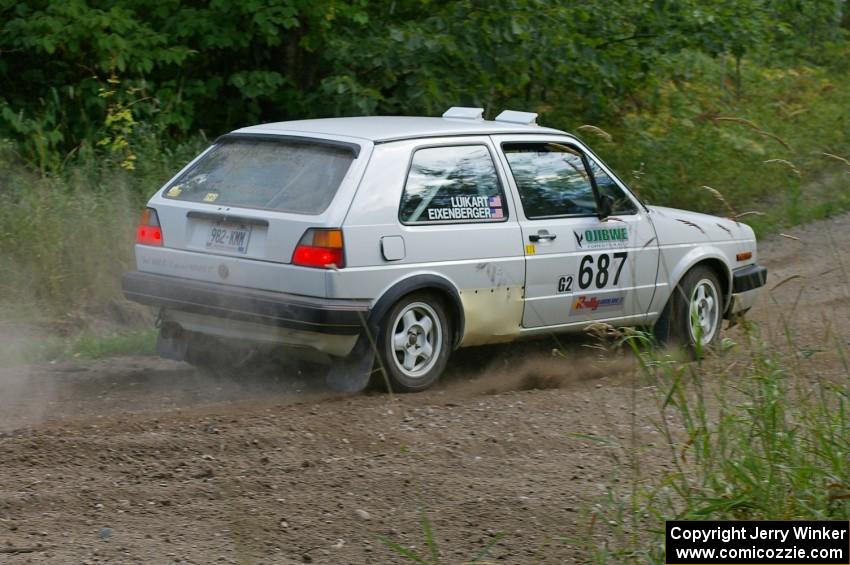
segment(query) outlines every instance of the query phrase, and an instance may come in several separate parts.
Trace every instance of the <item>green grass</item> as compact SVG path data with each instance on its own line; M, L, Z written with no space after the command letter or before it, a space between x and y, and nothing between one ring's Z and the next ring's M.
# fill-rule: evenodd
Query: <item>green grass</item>
M0 341L0 365L10 366L76 359L98 359L108 357L126 355L155 355L155 350L157 333L152 324L142 329L125 329L99 334L84 332L65 337L48 334L25 336L20 336L16 339L7 339Z
M147 329L103 336L81 335L72 340L64 355L75 358L94 359L123 355L155 355L157 330L151 327Z
M779 347L764 340L753 324L736 362L683 364L665 354L645 349L644 337L636 334L624 340L634 348L640 361L641 386L653 385L658 410L654 425L664 438L660 449L667 453L666 465L645 473L636 462L647 447L635 444L612 446L612 456L618 463L607 494L587 512L592 532L607 538L604 547L586 545L589 558L596 563L663 563L664 520L738 520L850 519L850 412L850 368L842 378L828 381L820 376L821 369L814 359L791 340ZM833 345L845 360L840 338Z
M135 171L127 171L109 160L89 154L79 155L69 160L61 173L42 175L24 168L10 144L0 145L0 273L0 320L20 317L64 323L67 317L93 317L121 322L123 303L120 293L120 274L131 267L134 232L140 211L148 197L198 150L200 142L176 151L164 151L155 140L145 138L143 151L138 151L140 164Z
M427 549L427 554L405 546L384 536L378 536L379 541L399 556L410 562L426 565L438 565L446 561L441 559L439 547L434 534L431 522L424 508L420 504L420 526L423 539ZM500 532L490 539L483 549L475 552L474 556L463 562L465 564L481 563L488 555L492 549L504 536Z

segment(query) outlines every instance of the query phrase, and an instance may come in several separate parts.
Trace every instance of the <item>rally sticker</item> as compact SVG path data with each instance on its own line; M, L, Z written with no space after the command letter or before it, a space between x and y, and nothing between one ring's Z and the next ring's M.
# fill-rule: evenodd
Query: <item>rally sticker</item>
M575 312L585 311L594 312L598 309L621 307L624 302L624 296L614 296L601 298L584 296L579 296L574 299L572 307L572 311Z
M629 231L627 227L614 227L610 228L595 228L573 232L578 248L585 249L614 248L619 248L628 247L629 239Z
M210 192L205 195L203 199L204 202L212 202L216 201L218 197L218 193Z
M504 219L504 215L501 196L455 196L450 198L450 207L444 208L428 208L428 220L437 220L482 219Z
M182 185L178 184L170 188L167 192L167 196L172 197L178 197L182 192Z

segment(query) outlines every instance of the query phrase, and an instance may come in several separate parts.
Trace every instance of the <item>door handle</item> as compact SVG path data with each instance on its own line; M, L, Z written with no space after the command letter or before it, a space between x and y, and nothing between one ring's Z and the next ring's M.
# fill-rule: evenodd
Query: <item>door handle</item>
M547 241L551 241L556 239L557 235L549 233L547 230L540 230L537 234L533 234L529 235L529 240L532 242Z

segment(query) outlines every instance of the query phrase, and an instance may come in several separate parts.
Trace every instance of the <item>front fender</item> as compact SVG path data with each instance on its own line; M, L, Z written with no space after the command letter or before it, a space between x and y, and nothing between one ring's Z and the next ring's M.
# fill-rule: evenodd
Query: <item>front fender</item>
M652 311L660 312L666 304L673 291L687 272L698 264L708 262L714 267L720 269L719 273L724 294L724 303L728 305L732 289L731 284L732 278L728 258L721 249L713 245L704 244L688 250L680 254L671 253L669 249L662 249L659 278L668 284L659 286L659 291Z

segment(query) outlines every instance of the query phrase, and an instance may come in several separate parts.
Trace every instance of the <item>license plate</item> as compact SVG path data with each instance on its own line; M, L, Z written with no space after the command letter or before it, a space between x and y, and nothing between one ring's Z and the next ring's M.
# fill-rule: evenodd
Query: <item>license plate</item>
M206 249L211 249L222 250L242 254L246 254L251 231L251 226L247 224L220 221L212 224L210 230L206 244Z

